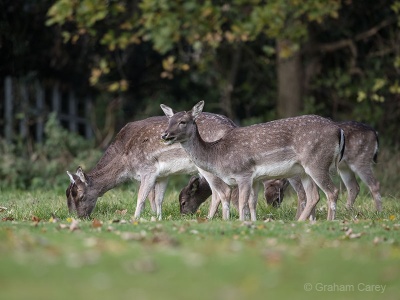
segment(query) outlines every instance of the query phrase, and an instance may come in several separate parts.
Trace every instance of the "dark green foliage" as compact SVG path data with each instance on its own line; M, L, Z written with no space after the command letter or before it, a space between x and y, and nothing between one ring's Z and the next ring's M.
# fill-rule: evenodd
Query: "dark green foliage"
M69 177L64 173L73 166L74 170L80 165L85 169L92 167L98 160L101 155L101 151L95 149L93 141L86 140L78 135L67 131L60 126L54 114L51 114L46 124L45 129L46 138L44 144L34 144L30 151L25 141L20 140L14 144L8 144L4 141L0 141L0 188L16 188L21 189L65 187Z

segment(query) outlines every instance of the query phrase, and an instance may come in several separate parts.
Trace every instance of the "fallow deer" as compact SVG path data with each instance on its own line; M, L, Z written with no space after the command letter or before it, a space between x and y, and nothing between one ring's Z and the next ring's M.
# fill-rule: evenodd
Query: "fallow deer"
M203 176L193 175L190 179L187 185L181 191L179 195L180 210L181 214L192 214L196 212L202 203L204 203L212 194L211 188L206 180ZM272 179L270 180L263 180L262 182L264 186L265 195L268 195L266 199L270 199L271 204L275 207L279 207L284 195L283 194L285 189L284 184L288 184L288 180ZM231 194L231 202L238 210L238 191L237 187L234 187ZM209 214L208 218L212 218L214 216Z
M252 221L256 221L256 210L258 181L268 178L277 178L299 176L305 189L307 197L307 204L298 220L306 220L319 200L317 185L324 191L328 200L328 219L333 220L335 215L338 192L330 177L330 170L334 170L341 158L344 148L344 132L330 120L314 115L309 115L284 119L250 126L233 128L220 139L212 143L204 141L199 134L197 120L201 116L205 101L201 101L188 112L180 112L176 113L168 106L161 104L161 108L169 119L169 125L161 137L167 145L180 143L194 163L201 169L213 174L231 186L237 185L239 190L239 220L245 220L245 205L248 204ZM220 197L223 207L223 211L229 209L229 199L221 192ZM212 190L218 191L219 187L207 178Z
M358 175L364 183L368 186L374 200L377 212L382 210L381 198L379 190L379 183L373 173L373 164L377 162L377 157L379 145L378 134L374 129L367 125L353 121L346 122L337 122L338 126L343 129L346 139L346 145L343 157L338 166L340 176L346 187L348 196L346 207L351 209L358 194L360 189L355 176ZM194 213L203 202L211 195L211 191L207 182L204 178L194 175L189 181L188 185L181 190L179 197L180 205L182 214ZM280 206L283 199L286 188L289 185L289 180L285 179L263 180L264 188L264 197L267 203L276 207ZM298 204L296 218L299 217L306 203L306 197L304 189L298 179L294 178L290 182L297 194ZM238 201L232 195L231 201L234 203Z
M67 172L71 182L66 192L68 208L71 212L76 211L79 217L89 217L96 204L98 198L106 192L121 183L128 180L133 179L140 181L140 185L134 217L139 218L148 194L153 190L156 206L156 213L160 220L162 216L162 203L169 176L177 174L192 174L197 172L197 168L179 144L172 146L167 146L159 139L163 130L168 124L168 118L164 116L148 118L144 120L129 123L121 129L112 143L107 149L95 167L86 175L80 166L74 174ZM221 115L206 113L201 116L198 121L200 133L205 140L210 141L217 140L236 125L229 119Z
M377 162L377 157L379 146L378 133L371 127L362 123L351 121L339 122L337 124L344 131L346 138L346 145L343 157L338 166L340 176L347 190L347 201L346 208L351 209L360 190L356 177L357 174L363 182L367 185L371 193L375 203L375 207L377 211L382 211L382 206L379 181L375 177L373 173L373 164ZM298 202L297 217L299 217L306 201L304 190L298 180L290 182L298 196ZM276 182L275 188L283 190L287 187L287 179L281 179ZM266 202L272 204L274 201L274 194L265 194Z

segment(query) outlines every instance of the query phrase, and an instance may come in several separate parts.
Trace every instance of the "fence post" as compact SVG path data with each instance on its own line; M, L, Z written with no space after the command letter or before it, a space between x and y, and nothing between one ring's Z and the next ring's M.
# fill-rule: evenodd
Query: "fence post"
M29 119L28 113L29 99L27 87L25 82L19 82L20 87L21 99L20 123L20 129L19 127L20 134L22 138L26 138L28 134L28 117Z
M43 88L40 83L37 80L35 84L36 92L36 109L37 115L36 134L36 138L37 142L41 143L43 141L44 125L44 92Z
M56 113L57 118L59 118L60 110L61 112L60 102L61 98L59 90L59 86L57 82L53 87L52 90L52 111Z
M69 127L70 131L75 132L77 132L76 112L76 99L74 94L72 90L69 91L68 100L69 111L68 113L70 117L68 123L69 121Z
M4 81L5 87L5 107L4 111L5 127L5 138L7 142L11 142L12 137L13 133L13 97L12 82L12 78L9 76L7 76Z
M85 135L87 139L89 139L93 137L93 132L91 126L91 119L92 103L91 98L87 97L86 96L85 103Z

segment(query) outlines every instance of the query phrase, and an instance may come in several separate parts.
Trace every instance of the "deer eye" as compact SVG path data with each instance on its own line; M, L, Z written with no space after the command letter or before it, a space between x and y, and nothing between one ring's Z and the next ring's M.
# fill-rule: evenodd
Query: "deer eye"
M183 207L186 205L186 201L182 201L181 204L182 208Z
M187 122L185 121L181 121L180 120L179 125L183 127L186 126Z

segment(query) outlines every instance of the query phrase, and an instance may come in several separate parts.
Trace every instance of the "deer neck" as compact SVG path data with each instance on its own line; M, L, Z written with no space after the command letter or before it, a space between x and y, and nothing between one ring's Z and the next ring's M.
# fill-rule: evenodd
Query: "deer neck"
M125 166L120 158L116 157L105 164L101 164L100 162L87 174L89 178L89 184L93 192L97 193L99 197L122 182L126 181L128 178Z
M182 148L183 148L194 163L200 168L211 172L213 169L215 157L214 153L218 147L219 140L210 143L203 140L199 133L198 128L196 122L192 127L191 131L187 140L181 143Z

